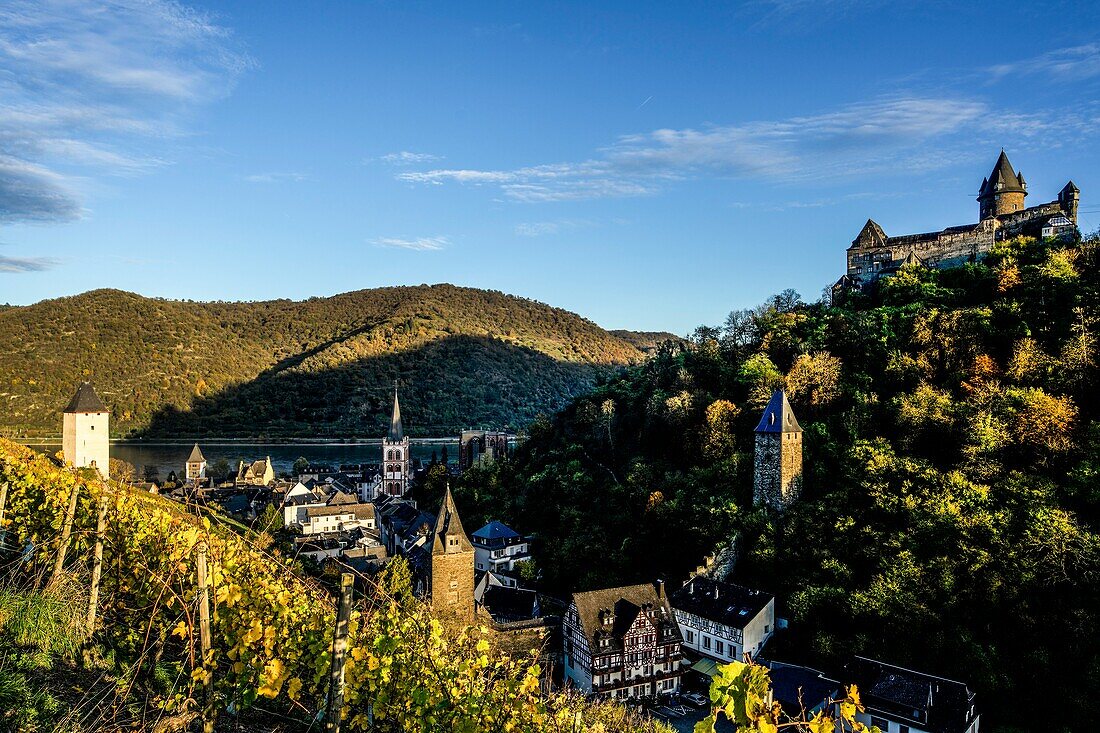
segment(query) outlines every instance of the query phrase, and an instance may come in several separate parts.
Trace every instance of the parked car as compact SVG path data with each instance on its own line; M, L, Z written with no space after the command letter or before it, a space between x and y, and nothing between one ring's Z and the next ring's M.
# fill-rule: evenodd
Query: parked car
M693 692L681 694L681 699L698 707L709 706L710 700L705 696L699 693Z

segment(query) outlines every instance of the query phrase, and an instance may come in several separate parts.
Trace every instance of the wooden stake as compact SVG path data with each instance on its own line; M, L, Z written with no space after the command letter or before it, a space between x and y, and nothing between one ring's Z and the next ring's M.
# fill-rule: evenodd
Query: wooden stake
M334 638L333 653L330 676L330 685L325 729L327 733L340 733L343 702L348 629L350 619L353 595L353 574L344 572L341 577L340 597Z
M96 535L87 620L87 632L90 638L95 630L100 579L102 571L103 551L108 503L108 498L105 492L100 498L99 502Z
M6 501L9 487L9 482L0 483L0 548L2 550L6 542L6 530L4 530L4 522Z
M214 729L215 716L213 686L213 668L207 668L207 661L212 644L211 639L208 586L207 582L207 546L205 542L199 542L197 549L197 567L199 598L200 639L202 666L207 672L204 681L204 690L203 729L204 733L213 733Z
M79 496L80 484L74 484L70 498L70 502L63 523L60 544L54 568L47 586L50 587L57 583L60 579L71 537L71 532Z

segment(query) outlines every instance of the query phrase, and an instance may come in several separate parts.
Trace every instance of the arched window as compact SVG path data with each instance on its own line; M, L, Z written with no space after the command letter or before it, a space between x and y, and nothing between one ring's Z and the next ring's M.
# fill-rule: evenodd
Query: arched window
M399 450L395 452L395 459L400 461L402 458L401 451Z
M394 460L395 451L391 449L390 449L387 454L387 460Z

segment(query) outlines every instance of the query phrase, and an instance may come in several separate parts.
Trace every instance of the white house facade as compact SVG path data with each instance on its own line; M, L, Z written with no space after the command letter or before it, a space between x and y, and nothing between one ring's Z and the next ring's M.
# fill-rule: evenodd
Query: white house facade
M670 602L683 638L683 647L699 655L721 662L742 661L745 653L754 659L774 632L775 622L774 595L701 576L692 577L681 589L671 595Z

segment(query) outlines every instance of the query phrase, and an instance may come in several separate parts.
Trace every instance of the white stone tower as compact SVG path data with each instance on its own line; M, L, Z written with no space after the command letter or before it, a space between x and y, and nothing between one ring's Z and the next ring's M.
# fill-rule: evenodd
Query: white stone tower
M390 427L387 435L382 442L382 480L381 493L397 496L401 496L407 491L410 474L409 438L404 435L397 390L395 385L394 394L394 401Z
M83 382L63 412L63 453L66 463L76 467L95 467L104 479L109 478L109 411L88 382Z
M796 419L784 392L780 390L773 394L755 431L754 476L754 502L781 511L791 505L799 496L802 485L802 430Z
M207 462L200 449L197 443L194 446L186 463L185 472L186 481L193 481L205 479L206 473Z

